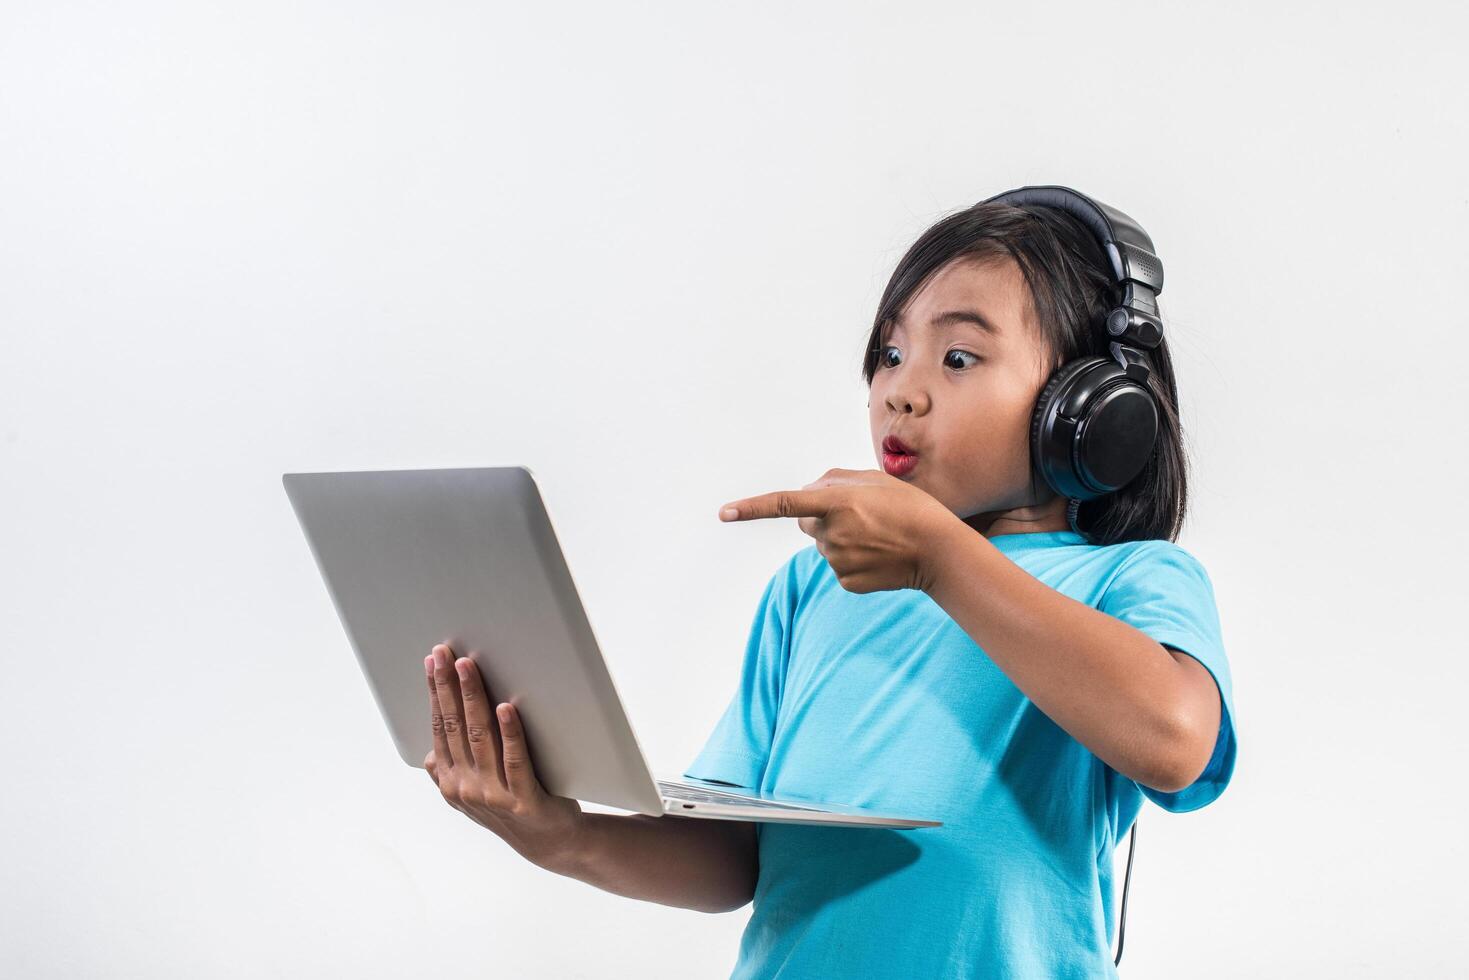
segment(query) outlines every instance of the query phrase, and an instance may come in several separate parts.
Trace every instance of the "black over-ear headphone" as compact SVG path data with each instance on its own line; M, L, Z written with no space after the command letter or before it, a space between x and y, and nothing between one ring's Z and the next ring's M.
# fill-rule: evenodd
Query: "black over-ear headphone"
M1078 504L1121 488L1142 470L1154 451L1160 423L1159 407L1147 384L1151 371L1144 352L1160 345L1163 333L1156 300L1163 287L1163 268L1149 236L1129 215L1063 185L1023 186L985 200L1019 206L1032 205L1058 208L1080 219L1101 244L1110 262L1114 286L1121 288L1121 305L1111 311L1104 321L1111 357L1083 357L1065 363L1051 375L1038 397L1032 418L1030 441L1034 472L1054 491L1069 498L1068 521L1075 531ZM1120 963L1137 822L1134 818L1122 898L1115 965Z
M1070 499L1068 519L1075 531L1078 504L1120 489L1142 470L1154 452L1160 424L1159 407L1147 383L1151 372L1145 352L1160 345L1163 333L1156 300L1163 287L1163 267L1146 232L1129 215L1065 186L1024 186L984 200L1019 206L1044 206L1060 209L1078 218L1099 241L1110 261L1113 282L1121 291L1121 305L1109 312L1102 325L1110 339L1110 357L1083 357L1065 363L1051 375L1037 399L1030 432L1030 449L1034 472L1055 492Z

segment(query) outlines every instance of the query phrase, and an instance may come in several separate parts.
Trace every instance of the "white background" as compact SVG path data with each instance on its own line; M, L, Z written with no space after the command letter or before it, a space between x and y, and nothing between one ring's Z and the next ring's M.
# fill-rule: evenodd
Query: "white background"
M874 468L859 360L880 290L912 238L940 216L1022 183L1072 185L1134 215L1151 234L1168 271L1163 307L1178 369L1194 479L1184 544L1213 578L1237 689L1238 770L1221 800L1194 814L1141 813L1122 973L1132 977L1465 976L1463 560L1466 152L1465 73L1449 5L986 5L442 4L5 4L0 10L0 696L0 973L15 977L727 976L749 908L714 916L628 900L540 870L445 804L425 773L398 760L279 483L284 471L527 464L536 470L598 637L655 771L678 770L695 754L731 694L755 603L774 568L809 541L791 521L720 524L721 502L812 481L829 467Z

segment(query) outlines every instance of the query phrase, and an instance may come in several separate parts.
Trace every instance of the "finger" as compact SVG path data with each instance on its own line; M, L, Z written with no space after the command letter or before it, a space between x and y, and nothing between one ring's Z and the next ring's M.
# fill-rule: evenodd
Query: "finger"
M721 508L720 519L726 521L738 521L776 517L824 517L834 500L831 488L818 488L809 490L792 490L776 491L731 502Z
M424 661L431 713L431 722L434 747L431 754L439 765L452 762L444 732L443 717L439 707L434 672L434 656L432 652Z
M503 750L502 739L498 720L494 714L497 701L495 694L485 679L484 675L475 663L475 673L480 682L488 719L487 725L490 735L494 764L491 768L502 789L506 786L502 754Z
M436 661L435 680L446 738L453 757L453 765L472 764L472 751L465 732L462 701L456 672L453 667L453 654L448 646L441 644L434 648Z
M531 762L521 719L513 704L505 702L497 706L497 711L504 748L504 767L508 790L518 799L531 799L538 787Z
M501 769L496 738L498 726L491 717L491 710L477 665L468 656L458 659L455 664L463 701L466 736L475 765L486 772L501 773Z

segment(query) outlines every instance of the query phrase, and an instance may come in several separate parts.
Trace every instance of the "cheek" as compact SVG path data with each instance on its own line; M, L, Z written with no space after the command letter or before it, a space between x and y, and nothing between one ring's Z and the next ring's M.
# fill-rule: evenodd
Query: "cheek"
M1039 385L1015 377L1002 389L995 392L989 403L990 414L992 418L1003 421L1005 425L1011 428L1023 428L1028 431L1038 393Z
M1023 400L1023 393L1017 393L1016 397L988 399L966 412L964 423L953 428L947 451L956 462L963 460L968 467L982 469L1005 480L1029 470L1029 431L1033 404Z

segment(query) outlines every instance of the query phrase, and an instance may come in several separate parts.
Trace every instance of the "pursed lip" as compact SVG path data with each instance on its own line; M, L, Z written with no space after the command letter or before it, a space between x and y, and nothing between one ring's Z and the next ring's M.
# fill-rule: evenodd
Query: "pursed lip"
M882 448L884 452L911 455L918 455L913 449L896 436L890 434L883 439L882 444Z

